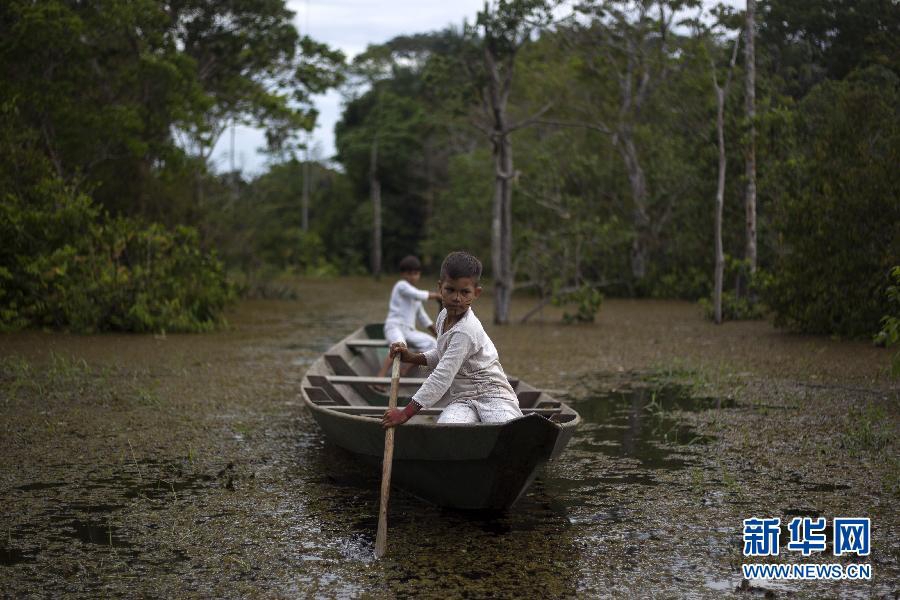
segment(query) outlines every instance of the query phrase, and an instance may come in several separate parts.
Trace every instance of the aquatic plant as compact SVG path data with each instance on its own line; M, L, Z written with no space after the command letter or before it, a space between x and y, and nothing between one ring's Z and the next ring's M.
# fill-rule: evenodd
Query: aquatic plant
M884 316L881 320L882 329L874 336L875 343L886 347L892 347L900 345L900 266L895 266L891 271L892 285L887 288L886 293L891 309L891 313ZM900 349L892 357L890 370L891 376L895 378L900 377Z

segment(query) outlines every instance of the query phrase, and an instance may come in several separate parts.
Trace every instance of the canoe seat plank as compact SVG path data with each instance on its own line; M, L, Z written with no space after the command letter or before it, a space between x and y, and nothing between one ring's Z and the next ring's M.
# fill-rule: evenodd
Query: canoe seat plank
M336 376L351 377L357 377L358 375L351 365L340 354L325 354L325 360ZM367 382L348 380L342 383L348 383L356 393L367 402L371 404L378 404L379 397L384 397L377 393L370 388ZM332 380L331 383L336 383Z
M360 339L356 340L349 340L345 342L348 347L363 347L361 348L370 347L385 347L385 348L389 345L387 340L383 339Z
M391 381L391 377L357 376L334 375L324 377L330 384L353 384L376 385L390 385ZM422 378L406 378L402 377L399 379L400 385L417 386L422 385L426 379Z
M325 391L332 401L338 404L345 405L349 404L342 394L328 381L326 377L318 375L308 375L307 378L312 385Z
M355 375L357 374L341 355L335 354L325 354L324 358L329 366L336 375L342 375L346 376Z
M323 389L316 387L310 387L306 386L304 390L311 401L315 404L325 406L338 406L328 395Z
M382 415L387 408L375 406L370 407L362 406L336 406L334 407L328 407L341 412L351 414L365 415L372 414ZM549 408L545 409L525 408L522 413L529 414L537 414L547 416L559 414L563 410L560 408ZM443 409L439 408L423 408L415 414L419 415L432 416L440 415Z
M522 391L517 393L519 404L521 408L532 407L534 406L541 393L540 391Z

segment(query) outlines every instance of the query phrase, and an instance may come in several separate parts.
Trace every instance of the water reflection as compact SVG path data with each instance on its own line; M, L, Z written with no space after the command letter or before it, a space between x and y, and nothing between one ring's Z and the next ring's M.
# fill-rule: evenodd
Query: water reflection
M16 548L8 548L0 547L0 566L11 566L20 563L34 560L35 556Z
M698 434L675 416L675 411L691 411L733 407L733 401L714 398L701 398L692 396L690 390L681 386L669 385L660 387L638 387L615 391L597 392L573 404L585 421L573 443L579 449L599 452L611 457L636 459L644 467L650 469L681 469L687 465L682 447L707 444L712 438Z

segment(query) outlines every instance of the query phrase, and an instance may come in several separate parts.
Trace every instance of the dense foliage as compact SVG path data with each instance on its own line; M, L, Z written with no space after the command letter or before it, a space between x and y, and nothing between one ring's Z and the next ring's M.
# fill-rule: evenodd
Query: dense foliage
M510 121L529 123L513 132L515 166L513 211L514 261L518 286L562 302L576 290L582 299L599 290L608 294L705 299L711 293L713 269L713 204L716 183L715 100L711 68L719 69L720 82L744 17L729 10L716 10L712 26L676 24L691 13L684 2L616 2L581 2L581 19L548 28L519 51L510 99ZM744 85L732 85L726 100L727 177L725 190L726 318L759 318L769 306L779 323L798 330L856 337L873 335L887 311L887 273L900 254L899 144L896 76L900 70L900 12L889 2L871 0L863 12L838 1L804 4L767 0L757 3L758 272L751 274L744 259L744 147L749 123L744 115ZM369 65L377 58L379 77L348 105L337 131L339 156L361 202L366 194L369 174L364 142L374 137L371 123L377 118L382 131L402 131L401 145L384 164L389 211L403 211L414 229L388 225L385 237L392 252L417 251L434 265L448 249L466 247L487 258L491 252L492 144L478 125L486 88L465 28L399 39L368 49ZM392 117L401 104L415 123ZM740 53L733 77L740 82L744 66Z
M342 57L310 39L299 36L283 0L209 2L197 0L86 3L63 0L12 0L0 4L0 185L0 328L39 326L76 330L181 331L206 330L221 320L221 310L234 293L211 247L209 215L227 189L210 170L209 159L213 146L229 124L246 123L265 128L272 155L292 156L301 130L312 128L315 115L308 96L336 83Z
M23 317L23 305L36 306L67 277L85 282L85 291L52 292L77 304L102 277L81 273L95 248L132 244L126 254L105 251L110 264L89 273L121 272L181 307L196 306L197 324L227 296L220 269L206 252L215 248L229 270L252 282L280 272L322 275L366 272L372 264L376 206L381 206L383 264L389 271L404 254L417 253L432 273L448 250L466 248L483 257L490 278L493 208L499 176L512 185L512 265L517 289L534 291L536 303L566 304L570 320L590 321L608 295L708 299L713 286L714 203L718 162L715 79L724 81L744 19L737 9L705 10L697 0L590 0L577 3L577 17L544 24L495 55L516 58L505 105L514 169L497 174L498 134L490 129L491 90L483 37L484 13L462 27L401 37L370 47L344 69L338 54L297 34L283 0L213 3L202 0L115 2L102 11L77 2L12 0L0 8L0 106L4 160L0 167L3 231L13 231L63 208L82 223L82 239L46 236L39 249L3 247L3 289L4 323L97 328L163 328L162 308L97 312L87 307ZM737 53L724 106L727 174L724 190L725 318L754 318L771 309L780 325L803 331L859 337L873 336L892 314L889 270L900 262L900 134L900 11L892 0L791 2L758 0L756 14L757 272L751 273L745 251L744 163L750 126L744 104L744 54ZM265 128L272 156L270 171L248 181L238 173L215 174L209 162L211 147L230 124L238 122ZM309 95L344 80L347 102L336 130L337 164L332 169L297 152L299 133L313 124ZM137 247L149 243L159 272L178 280L193 259L206 265L200 286L152 285L134 259ZM535 0L498 0L487 4L530 22L552 3ZM122 292L113 304L140 306L139 294ZM162 239L179 240L197 255L172 251ZM207 289L207 305L177 289ZM196 237L174 227L195 226ZM89 315L75 326L75 313Z
M0 259L0 331L31 326L61 328L77 332L108 330L151 332L208 330L220 322L220 313L234 293L225 279L222 265L211 254L200 251L196 230L180 225L171 232L158 225L146 226L132 218L110 218L84 194L75 194L52 178L35 185L26 198L8 194L0 205L0 236L4 240Z
M892 285L888 286L886 294L890 308L888 313L881 320L882 327L875 337L875 343L888 347L895 347L900 346L900 266L895 266L891 272ZM897 349L893 355L892 359L891 372L894 377L900 377L900 349Z
M881 317L887 313L887 291L890 270L900 256L900 81L893 72L875 66L862 71L855 71L842 81L826 81L816 86L799 104L792 126L795 147L773 173L786 187L774 210L777 228L784 240L771 268L774 274L767 296L780 321L804 331L852 336L877 332Z

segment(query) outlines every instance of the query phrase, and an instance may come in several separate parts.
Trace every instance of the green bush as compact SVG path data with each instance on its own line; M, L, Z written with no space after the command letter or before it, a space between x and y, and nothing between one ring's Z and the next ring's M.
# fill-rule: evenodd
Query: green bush
M652 268L649 276L650 284L650 295L655 298L681 298L695 300L708 294L712 286L712 275L694 266L688 266L674 272L658 273Z
M185 226L169 231L158 225L145 225L131 219L110 219L86 195L73 193L57 180L48 177L30 189L26 198L8 193L0 204L0 236L4 241L0 254L0 329L9 331L29 327L59 328L79 332L115 330L140 332L161 331L206 331L221 322L221 311L235 294L215 256L201 250L196 231Z
M890 307L890 313L881 318L882 329L876 334L874 339L875 343L889 348L900 345L900 266L894 266L890 273L894 284L887 288L886 294ZM892 377L900 377L900 350L892 356L891 373Z
M732 291L723 291L722 296L722 317L723 321L745 320L756 320L764 318L766 312L763 305L749 297L745 296L738 296ZM714 308L714 304L709 298L702 298L699 302L704 311L704 314L707 319L713 320L715 315Z
M584 285L573 291L567 292L561 292L555 291L553 294L553 304L556 306L574 306L576 312L570 313L567 309L563 315L563 322L567 324L578 323L591 323L595 321L596 314L600 309L603 299L603 294L594 288Z
M757 320L765 317L767 310L764 304L760 300L760 290L764 289L770 280L770 276L766 272L759 270L751 274L748 261L736 259L729 255L725 255L725 267L723 277L725 283L740 281L745 282L746 288L739 294L736 290L725 288L722 293L722 319L726 321L733 320ZM714 320L715 316L714 304L711 298L701 298L699 302L707 319Z
M776 324L811 333L837 334L848 337L869 337L878 330L881 317L888 312L886 289L890 283L887 273L900 255L900 131L900 82L894 72L875 66L838 82L828 80L815 88L798 106L796 144L791 157L781 163L779 174L787 189L776 204L776 236L783 241L772 271L773 280L766 290L766 300L776 313Z

